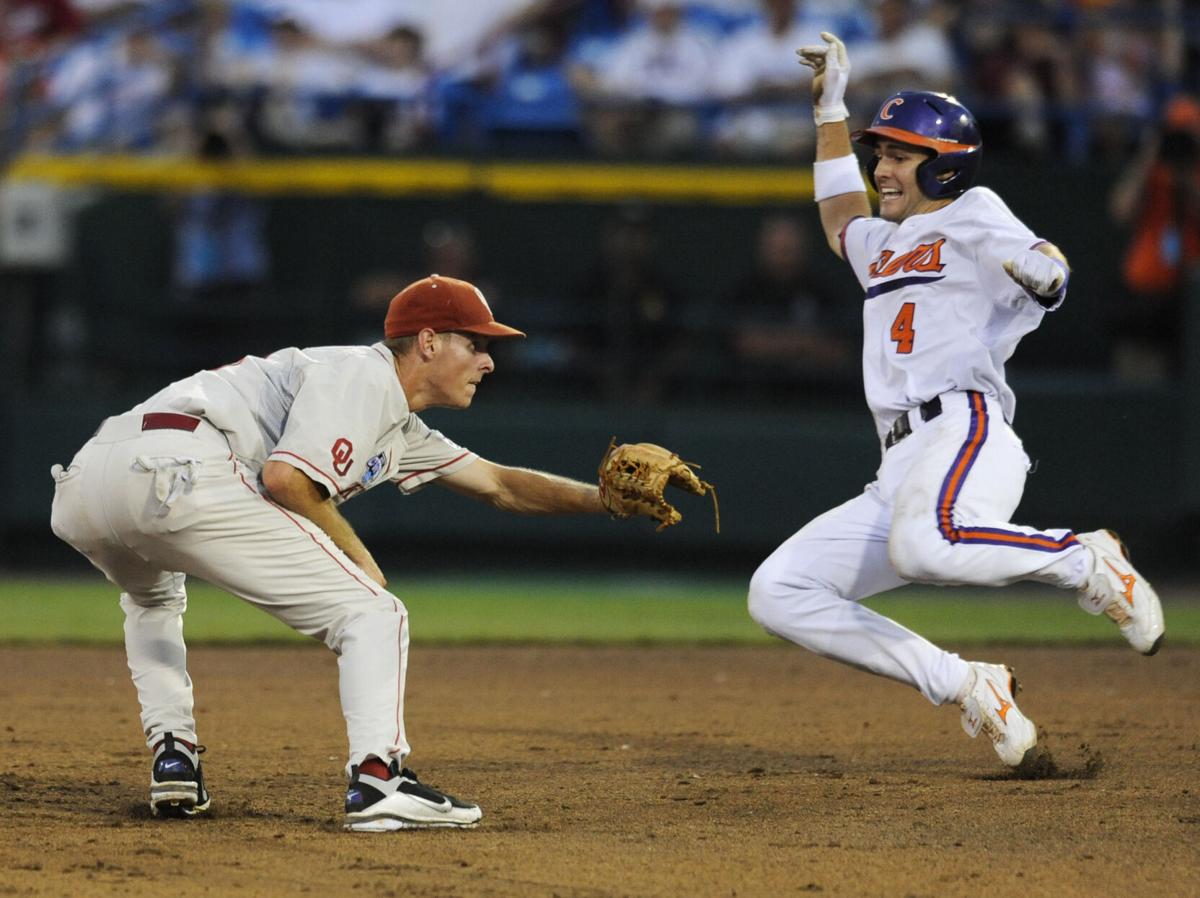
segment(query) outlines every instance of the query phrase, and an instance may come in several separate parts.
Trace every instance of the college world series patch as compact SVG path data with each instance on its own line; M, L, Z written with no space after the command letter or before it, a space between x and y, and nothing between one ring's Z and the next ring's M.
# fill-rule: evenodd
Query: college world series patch
M382 452L368 460L364 473L361 478L361 482L364 487L368 486L383 473L386 465L386 453Z

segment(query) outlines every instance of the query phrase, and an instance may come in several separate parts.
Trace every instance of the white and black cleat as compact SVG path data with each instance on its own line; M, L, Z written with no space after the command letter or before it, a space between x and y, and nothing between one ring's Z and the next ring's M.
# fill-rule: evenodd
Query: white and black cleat
M207 811L210 805L210 797L204 783L202 767L199 757L205 750L204 746L195 746L176 738L169 731L155 748L149 799L151 811L155 817L176 818L190 818Z
M346 796L344 829L357 832L386 832L410 829L437 828L474 828L483 815L479 806L459 799L420 782L409 768L400 769L398 761L393 760L389 766L389 777L385 779L363 772L355 766Z

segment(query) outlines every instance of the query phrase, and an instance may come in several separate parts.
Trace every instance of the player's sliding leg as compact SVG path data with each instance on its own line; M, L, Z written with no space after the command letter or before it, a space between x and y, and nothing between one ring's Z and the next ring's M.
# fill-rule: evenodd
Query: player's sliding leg
M1015 681L1003 666L965 661L857 601L905 584L888 560L887 539L890 508L871 490L820 516L790 538L763 562L752 578L749 593L749 613L766 630L821 655L912 686L935 705L954 704L962 708L964 728L973 736L985 732L1005 764L1018 765L1037 740L1033 724L1015 707Z
M1077 535L1066 529L1040 529L1009 523L1021 496L1029 462L1019 439L1004 421L995 403L976 393L964 393L961 402L946 403L942 416L888 452L913 455L914 460L895 492L890 557L898 572L909 581L931 584L1001 586L1028 579L1078 591L1080 605L1090 613L1108 615L1138 652L1153 654L1162 640L1163 616L1158 596L1142 575L1132 567L1122 544L1106 530Z
M936 705L954 700L969 673L966 662L874 610L858 604L858 600L905 584L894 571L887 558L887 530L891 511L869 491L819 516L782 544L762 563L750 581L748 604L751 617L768 631L822 655L912 686Z

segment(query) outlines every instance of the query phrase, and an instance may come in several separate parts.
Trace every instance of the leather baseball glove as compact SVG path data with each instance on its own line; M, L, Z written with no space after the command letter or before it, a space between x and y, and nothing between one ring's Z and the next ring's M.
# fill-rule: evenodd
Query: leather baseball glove
M661 446L649 443L616 444L614 436L599 466L600 497L606 509L616 517L645 516L659 522L658 531L678 523L683 516L664 498L664 489L670 485L701 496L711 493L713 498L716 530L719 534L719 509L714 486L698 477L693 469L700 466L682 460L674 453Z

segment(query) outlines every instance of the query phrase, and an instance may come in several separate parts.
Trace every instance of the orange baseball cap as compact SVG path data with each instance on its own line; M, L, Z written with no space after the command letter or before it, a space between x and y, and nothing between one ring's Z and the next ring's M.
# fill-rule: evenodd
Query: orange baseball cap
M464 280L432 274L404 288L390 301L385 320L384 330L386 339L412 335L428 327L436 332L459 331L498 338L527 336L524 332L495 321L489 305L480 290L472 284Z

